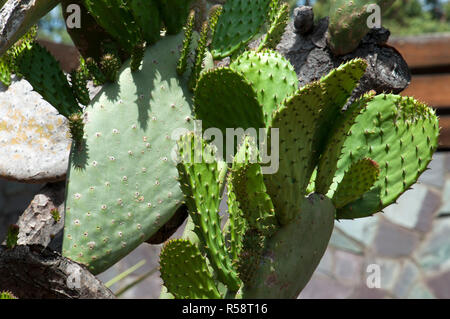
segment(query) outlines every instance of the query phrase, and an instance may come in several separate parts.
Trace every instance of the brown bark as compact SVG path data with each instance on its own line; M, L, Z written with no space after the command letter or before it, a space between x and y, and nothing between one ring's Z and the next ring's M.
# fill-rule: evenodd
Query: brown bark
M21 245L9 250L4 246L0 246L0 290L6 290L11 292L20 299L67 298L109 298L107 299L115 298L112 292L108 289L84 267L62 256L55 252L37 245L27 246Z

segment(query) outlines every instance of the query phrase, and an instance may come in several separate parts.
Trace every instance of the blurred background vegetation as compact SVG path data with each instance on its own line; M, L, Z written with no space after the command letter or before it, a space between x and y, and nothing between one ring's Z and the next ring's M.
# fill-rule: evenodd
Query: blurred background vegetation
M425 33L450 32L450 0L396 0L393 7L383 15L383 26L389 28L393 36L397 36L416 35ZM53 11L40 20L39 25L39 37L45 39L60 43L71 44L71 41L65 29L60 7L56 7ZM287 0L293 8L296 4L301 5L313 5L316 19L318 19L329 15L330 5L330 0Z

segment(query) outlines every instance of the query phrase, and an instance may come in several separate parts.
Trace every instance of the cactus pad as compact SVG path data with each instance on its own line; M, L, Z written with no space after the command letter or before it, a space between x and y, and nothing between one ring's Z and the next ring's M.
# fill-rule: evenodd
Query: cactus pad
M182 35L167 37L146 50L141 71L132 73L127 63L120 70L118 83L107 84L87 108L85 116L87 120L85 126L85 147L72 154L67 187L65 230L63 246L63 255L88 266L93 273L98 273L108 268L150 237L168 221L182 203L183 197L177 181L177 170L170 153L176 148L176 142L171 135L178 128L192 129L190 102L191 96L187 87L187 80L179 78L176 72L176 65L179 57L178 49L182 44Z
M345 171L355 162L363 158L368 157L377 162L380 168L380 176L372 189L364 194L362 198L345 206L337 211L337 218L357 218L371 215L391 204L416 181L421 174L427 167L438 144L439 125L438 120L433 110L425 105L411 98L403 97L389 94L376 96L373 100L368 102L366 110L356 117L355 123L348 132L348 136L342 146L343 151L337 164L337 170L333 184L328 195L332 196L337 184L342 180Z
M74 96L66 77L61 70L58 63L52 55L44 48L37 43L33 43L33 45L24 50L17 56L16 61L18 72L26 78L33 87L35 91L42 95L44 99L54 106L62 116L68 117L72 114L81 110Z
M212 43L212 53L215 59L221 59L231 55L240 49L244 45L248 43L260 30L266 20L270 7L270 0L228 0L223 6L223 11L219 18L217 28Z
M221 198L220 193L220 172L218 164L215 160L214 150L200 138L191 133L183 136L179 142L179 158L181 161L177 166L179 171L181 188L185 194L186 200L189 210L189 214L196 226L195 231L199 238L201 243L206 249L210 261L212 266L216 271L219 279L223 282L233 291L237 291L239 287L240 283L236 273L232 266L225 244L225 240L221 228L221 223L219 213L219 207Z
M330 200L324 196L317 194L313 194L303 200L298 210L302 212L289 224L280 228L274 236L267 240L259 265L252 277L251 282L244 286L243 293L243 298L255 299L274 298L296 298L309 280L320 261L328 245L334 225L335 209Z
M217 289L211 273L209 272L205 258L201 254L198 248L188 241L184 240L173 240L164 245L160 257L160 266L161 276L168 291L178 299L219 299L221 296Z
M312 173L316 164L314 150L314 138L316 130L316 125L318 117L324 105L323 96L323 89L319 82L314 82L301 88L294 96L289 99L274 113L272 122L270 126L269 139L268 146L278 142L277 140L272 141L273 129L279 129L279 152L280 156L279 163L279 169L277 173L269 175L265 175L265 182L269 194L272 199L279 222L283 225L291 221L299 212L299 208L304 195Z
M252 51L245 52L234 61L229 67L237 72L241 72L256 92L259 103L263 106L264 116L266 124L270 122L273 111L276 110L278 105L282 103L284 99L292 95L297 91L299 83L297 76L293 67L287 60L278 53L274 51L267 50L259 53Z
M131 10L123 2L123 0L83 0L85 6L100 26L104 28L121 46L125 50L131 53L135 45L140 41L141 31L138 25L135 21Z
M333 197L334 206L338 209L358 199L365 193L370 190L379 177L380 170L378 164L370 159L366 158L352 164L348 171L346 172Z
M205 72L202 74L196 88L194 102L196 118L202 120L202 126L204 130L211 128L217 128L221 130L225 137L227 128L241 128L245 130L249 128L259 129L265 127L263 116L262 108L257 99L256 94L246 79L240 74L228 68L219 68L214 70ZM230 152L227 149L226 153Z
M233 163L233 167L231 171L231 182L236 195L236 199L239 203L249 228L254 229L265 236L271 236L275 232L278 225L272 201L270 197L267 193L259 161L258 151L255 142L251 137L246 136L236 155Z

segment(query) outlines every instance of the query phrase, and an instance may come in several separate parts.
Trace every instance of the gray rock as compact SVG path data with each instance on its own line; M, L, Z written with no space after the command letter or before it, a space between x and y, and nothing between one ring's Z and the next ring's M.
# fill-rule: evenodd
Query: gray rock
M29 183L39 183L59 181L65 179L71 143L67 121L64 116L59 115L56 109L42 98L38 93L34 92L30 84L25 79L19 80L15 78L9 88L1 88L0 93L0 140L0 177L10 180Z
M294 24L296 32L300 33L300 34L304 35L311 31L312 28L314 24L314 15L313 8L309 6L301 6L294 9Z
M326 37L328 26L328 18L322 18L309 33L303 35L297 32L292 20L288 25L280 43L276 49L287 58L293 65L299 78L301 86L319 79L333 69L337 67L344 62L357 57L365 59L368 63L368 68L353 96L355 98L368 91L374 90L379 94L386 92L398 93L405 89L409 84L411 79L411 75L408 66L400 54L393 48L385 44L389 35L389 31L385 29L372 29L363 40L358 48L353 52L344 56L334 56L331 52L327 45Z

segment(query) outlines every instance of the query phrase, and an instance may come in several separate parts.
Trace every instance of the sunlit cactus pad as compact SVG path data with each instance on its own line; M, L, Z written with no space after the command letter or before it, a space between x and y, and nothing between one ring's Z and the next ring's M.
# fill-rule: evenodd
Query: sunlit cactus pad
M147 50L141 69L133 74L127 64L121 70L118 83L106 85L86 110L85 145L78 150L74 150L71 160L66 202L66 218L63 251L65 256L88 266L93 273L102 272L150 237L173 216L176 210L182 203L183 197L177 180L178 172L170 154L177 144L171 135L177 128L191 129L192 122L190 105L191 97L184 79L177 77L176 68L183 36L168 36Z

